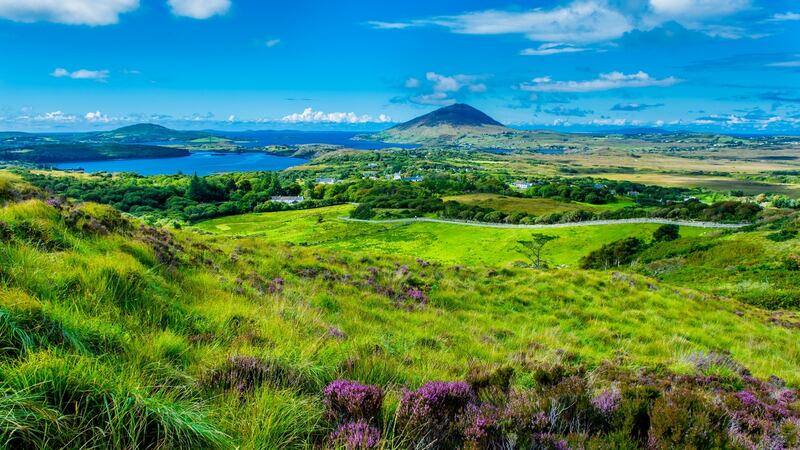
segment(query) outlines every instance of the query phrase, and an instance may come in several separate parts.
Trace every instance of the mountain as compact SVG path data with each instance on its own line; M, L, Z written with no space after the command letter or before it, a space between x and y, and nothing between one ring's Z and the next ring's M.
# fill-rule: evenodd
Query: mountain
M193 131L181 131L175 130L159 125L148 123L142 123L128 126L109 131L96 133L90 136L89 140L103 142L132 143L154 142L175 141L186 141L210 136L208 133Z
M466 137L492 135L515 132L476 108L465 104L455 104L441 108L398 125L370 137L370 138L387 142L403 143L446 144L457 144Z
M421 127L437 127L441 126L460 127L504 127L502 124L481 111L471 106L464 104L455 104L453 105L444 107L401 124L397 125L389 130L401 131Z

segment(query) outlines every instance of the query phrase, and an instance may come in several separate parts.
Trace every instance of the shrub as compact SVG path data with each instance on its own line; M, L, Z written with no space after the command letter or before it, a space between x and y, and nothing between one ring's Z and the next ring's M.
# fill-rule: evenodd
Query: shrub
M337 447L343 447L348 450L364 450L378 448L381 438L380 430L372 426L365 420L358 421L350 422L345 423L338 427L336 431L331 434L330 441Z
M767 234L766 238L772 241L777 242L782 242L787 241L793 239L797 236L798 232L791 230L782 230L768 235Z
M351 210L350 217L355 219L366 220L372 219L375 215L375 213L370 205L363 203L359 205L352 211Z
M727 422L723 412L709 402L705 400L701 394L684 387L681 387L668 392L662 397L656 400L652 408L650 432L648 438L648 447L655 449L693 448L697 449L710 448L725 448L730 447L726 433Z
M438 448L449 448L455 445L459 439L458 432L455 426L455 420L465 409L473 396L469 385L464 382L428 382L415 391L406 391L403 395L397 413L396 420L397 428L405 438L411 440L420 446L434 446Z
M598 269L602 270L631 263L647 246L640 238L630 237L605 245L599 249L592 252L581 259L580 266L584 269Z
M325 404L330 416L340 422L357 421L378 422L380 415L384 394L380 387L372 385L365 385L352 381L339 379L334 381L327 386L324 391Z
M663 242L674 241L680 237L680 229L678 225L670 224L665 224L657 228L653 234L653 240L657 242Z

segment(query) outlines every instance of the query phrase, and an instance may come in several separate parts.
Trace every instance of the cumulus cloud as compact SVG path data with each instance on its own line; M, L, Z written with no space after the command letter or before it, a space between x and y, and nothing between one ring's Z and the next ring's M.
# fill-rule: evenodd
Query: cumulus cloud
M99 111L89 112L84 115L84 119L88 122L108 123L112 120L107 116L103 114Z
M610 109L613 111L624 111L628 112L637 111L641 111L645 110L665 106L661 103L655 104L651 104L629 103L621 103L615 105Z
M385 114L381 114L377 117L373 117L369 115L358 115L353 112L338 112L326 113L322 111L317 111L312 108L307 108L301 113L294 113L283 117L280 121L290 123L328 123L347 124L370 123L387 123L392 122L391 118Z
M545 56L564 53L575 53L588 51L591 49L573 46L568 44L560 43L545 43L536 48L526 48L519 53L524 56Z
M58 78L84 79L102 81L106 80L111 73L107 70L93 70L81 69L71 72L64 68L56 68L51 74L51 76Z
M487 86L482 82L487 76L479 75L458 74L452 75L445 75L430 71L426 73L424 79L410 78L405 81L404 87L411 92L405 96L394 98L393 102L402 103L408 102L420 104L443 106L455 103L460 99L470 96L479 95L487 91Z
M548 77L539 77L534 79L530 82L519 85L519 89L526 91L541 92L588 92L627 88L662 87L673 86L682 80L671 76L663 79L654 78L642 71L631 74L627 74L616 72L603 73L596 79L581 81L555 81Z
M726 16L750 8L751 4L751 0L649 0L653 13L663 20L678 19L689 19L693 20L710 17L715 17Z
M34 22L43 21L74 25L87 25L91 26L108 25L118 23L120 14L132 11L139 7L139 0L0 0L0 17L21 22Z
M281 39L270 39L265 42L265 46L269 48L270 48L274 47L278 45L282 42Z
M230 0L167 0L168 3L174 15L198 19L206 19L216 15L223 15L229 11L231 4Z

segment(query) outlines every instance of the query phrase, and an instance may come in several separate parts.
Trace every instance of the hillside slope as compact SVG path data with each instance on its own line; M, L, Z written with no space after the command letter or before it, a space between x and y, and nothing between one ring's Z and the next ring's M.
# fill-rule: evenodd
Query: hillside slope
M0 173L0 241L0 388L0 445L15 448L46 447L177 448L299 448L337 445L336 427L351 433L353 409L336 409L329 383L341 378L375 385L387 393L381 420L370 414L367 425L391 448L420 436L392 434L395 422L411 428L415 421L403 415L404 386L415 388L430 380L472 380L463 392L475 408L487 407L474 367L510 367L514 395L566 395L564 389L578 389L581 405L574 418L555 417L545 438L533 433L530 438L610 446L624 438L643 445L651 437L668 449L671 436L654 418L652 426L634 429L600 418L589 401L600 389L625 386L621 404L629 405L646 384L653 407L677 415L689 397L672 400L660 393L670 382L702 389L712 385L735 401L737 391L748 387L761 399L774 389L748 376L779 376L793 387L800 383L800 330L792 320L778 326L761 310L620 273L451 267L381 254L333 252L249 239L215 238L184 231L152 228L126 218L110 208L91 204L76 205L40 196L9 175ZM712 438L727 440L727 418L719 418ZM446 438L463 443L475 441L467 428ZM779 432L768 428L743 434L746 439ZM424 389L462 389L456 382ZM534 402L528 419L545 405ZM786 406L786 421L798 413ZM691 384L697 375L705 376L703 384ZM579 424L584 431L572 430L565 423Z

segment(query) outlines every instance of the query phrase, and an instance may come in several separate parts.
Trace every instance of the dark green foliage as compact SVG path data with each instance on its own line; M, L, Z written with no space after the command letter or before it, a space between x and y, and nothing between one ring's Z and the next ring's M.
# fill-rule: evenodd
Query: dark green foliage
M374 212L372 207L368 204L360 204L350 213L350 217L356 219L367 220L371 219L375 216L375 212Z
M798 235L797 231L784 229L777 232L770 234L765 237L770 240L776 242L782 242L787 241L793 239Z
M580 264L582 269L595 269L604 270L613 267L629 264L646 248L645 242L638 238L632 237L617 241L606 245L582 258Z
M680 237L680 228L678 225L670 224L666 224L660 226L653 234L653 240L657 242L663 242L674 241Z

